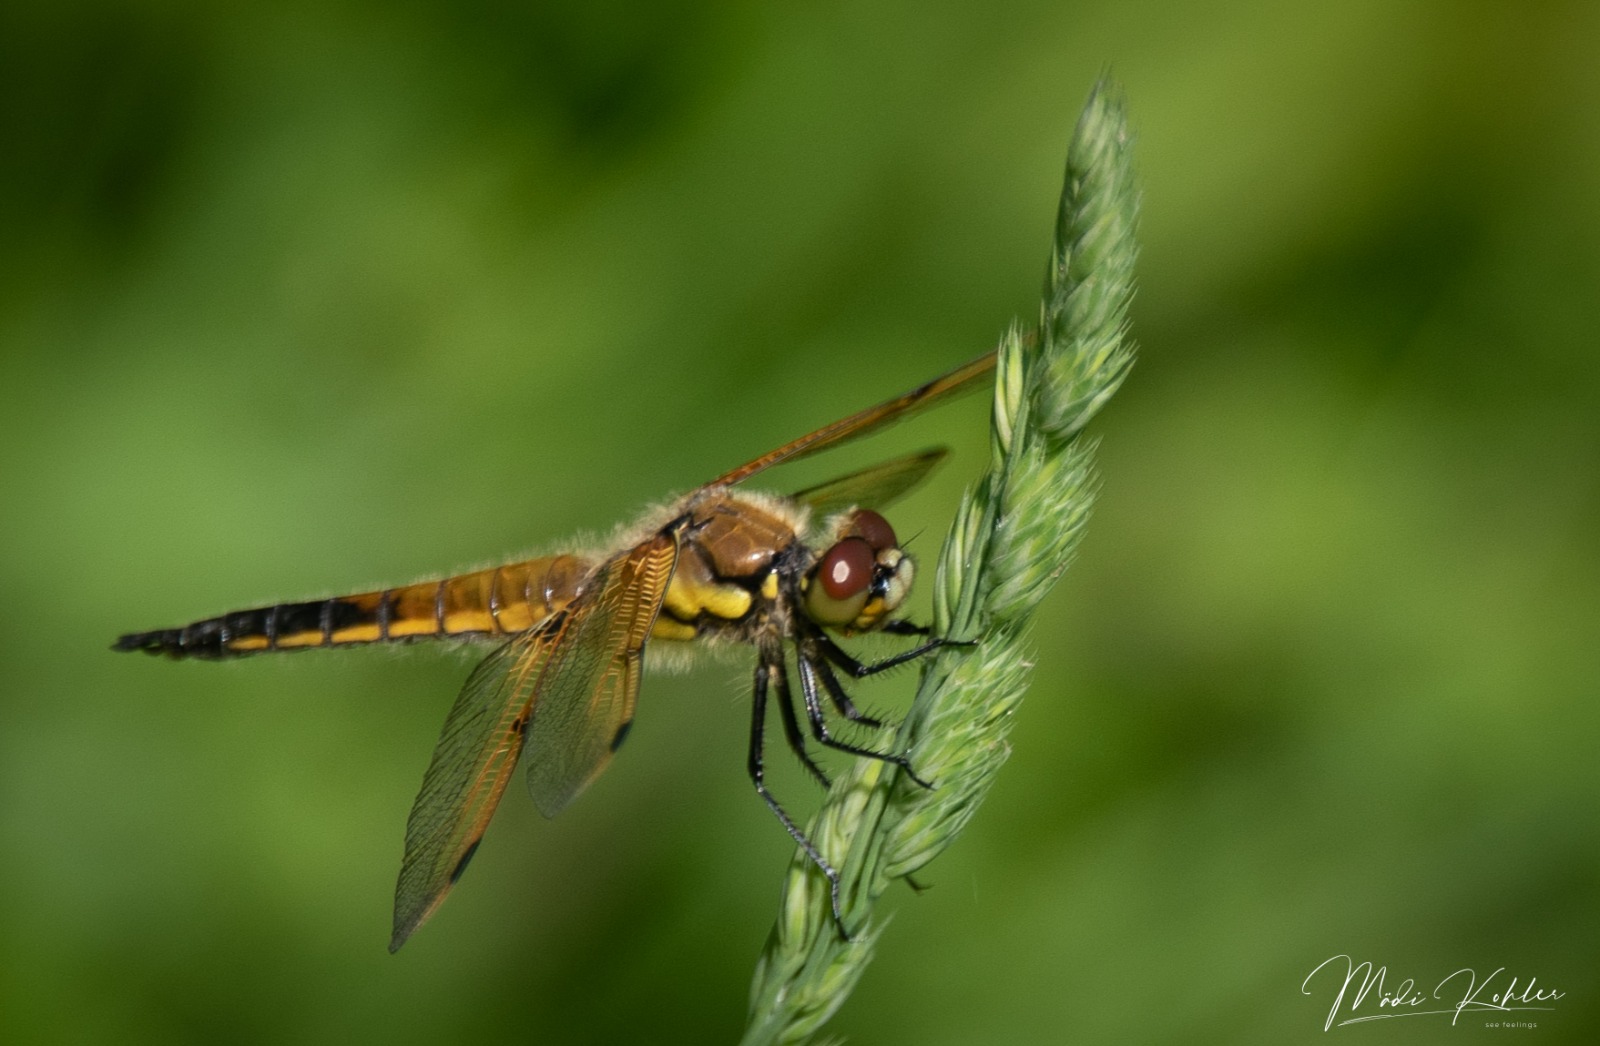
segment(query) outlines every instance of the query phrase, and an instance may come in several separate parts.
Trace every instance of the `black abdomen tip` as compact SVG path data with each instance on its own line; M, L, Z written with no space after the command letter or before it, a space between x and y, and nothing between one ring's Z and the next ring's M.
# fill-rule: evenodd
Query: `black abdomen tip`
M199 634L194 634L194 625L189 629L166 629L149 632L125 634L117 639L111 649L117 652L141 651L153 655L165 655L177 658L195 657L204 658L214 658L221 655L220 635L216 629L201 630Z
M152 632L124 634L117 639L111 649L118 652L144 651L153 654L160 654L177 645L178 632L170 630Z

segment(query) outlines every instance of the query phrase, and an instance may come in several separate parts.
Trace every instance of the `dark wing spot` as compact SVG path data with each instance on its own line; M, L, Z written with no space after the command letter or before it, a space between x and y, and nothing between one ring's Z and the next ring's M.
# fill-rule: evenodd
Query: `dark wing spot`
M620 725L612 738L610 745L610 750L613 754L618 750L626 738L631 728L631 720Z
M481 838L472 843L464 853L451 873L448 882L453 885L458 881L476 852L481 842Z

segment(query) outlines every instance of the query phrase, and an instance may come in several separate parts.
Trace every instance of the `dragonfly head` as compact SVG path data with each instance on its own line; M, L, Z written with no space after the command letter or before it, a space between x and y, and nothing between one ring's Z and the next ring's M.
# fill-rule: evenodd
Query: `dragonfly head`
M899 546L897 538L888 521L874 510L856 509L842 516L833 542L818 558L802 580L803 611L819 625L846 631L869 631L883 625L906 598L914 578L914 563Z

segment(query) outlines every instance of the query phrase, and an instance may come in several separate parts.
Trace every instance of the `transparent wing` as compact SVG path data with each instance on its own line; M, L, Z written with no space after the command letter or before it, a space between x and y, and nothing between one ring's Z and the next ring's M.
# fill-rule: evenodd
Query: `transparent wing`
M527 732L527 778L529 791L541 812L551 818L560 812L598 776L624 739L633 717L645 646L676 564L677 535L662 533L607 563L578 602L585 602L584 612L575 615L545 668Z
M718 477L711 485L730 485L740 482L772 466L804 457L840 443L875 431L893 422L901 420L950 395L974 389L996 366L996 353L992 351L900 396L825 426L780 447Z
M407 822L405 852L397 886L390 952L396 951L440 903L468 864L511 776L520 754L538 683L569 622L568 614L559 614L495 650L472 671L450 712Z
M854 507L877 509L887 506L919 485L949 453L947 448L939 447L883 463L807 488L792 495L793 500L809 505L813 511L814 520Z
M570 605L490 654L471 674L451 710L407 823L405 854L397 886L391 951L395 951L436 909L470 862L525 746L530 754L530 784L541 811L551 816L572 800L604 767L632 716L644 645L677 559L675 535L658 535L599 567Z

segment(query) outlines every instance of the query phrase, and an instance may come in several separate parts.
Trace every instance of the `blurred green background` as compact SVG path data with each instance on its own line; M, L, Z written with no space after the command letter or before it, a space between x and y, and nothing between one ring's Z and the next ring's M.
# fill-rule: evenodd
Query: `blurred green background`
M649 680L629 750L565 818L545 823L515 785L461 889L396 958L384 951L405 816L467 659L426 648L180 665L108 653L115 635L263 602L401 582L558 545L988 348L1011 317L1035 311L1066 143L1084 97L1107 64L1127 88L1145 191L1137 370L1100 420L1104 493L1081 556L1037 621L1037 678L991 800L918 894L896 890L879 958L832 1027L858 1043L1293 1042L1320 1036L1330 997L1300 993L1314 965L1345 952L1428 987L1462 966L1565 990L1536 1041L1591 1042L1600 1026L1600 712L1600 6L1437 2L1340 3L656 4L5 5L0 11L0 577L0 1040L7 1042L720 1042L734 1040L791 847L744 779L746 659ZM970 400L771 480L786 489L937 441L958 458L894 517L927 560L984 452L984 404ZM1452 1042L1485 1038L1482 1019L1415 1018L1334 1030L1345 1041ZM777 787L802 812L817 795L782 759ZM909 673L863 696L892 711L911 686Z

